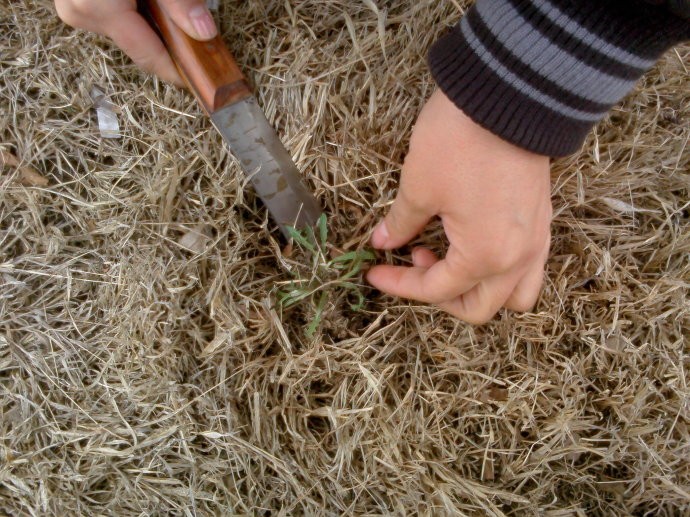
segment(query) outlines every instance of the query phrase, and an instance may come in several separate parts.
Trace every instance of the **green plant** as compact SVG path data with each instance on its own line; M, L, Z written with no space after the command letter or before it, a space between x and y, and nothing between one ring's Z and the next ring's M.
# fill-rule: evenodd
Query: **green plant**
M307 260L303 262L294 261L291 273L294 278L287 283L286 287L278 291L277 304L282 309L287 309L303 302L308 303L311 308L310 322L304 332L308 337L312 336L320 324L329 299L334 300L340 296L354 297L356 301L348 303L351 310L358 311L365 305L365 299L361 285L355 282L368 262L375 259L374 252L367 250L360 250L345 252L330 259L328 239L327 219L324 213L317 221L315 228L310 227L300 230L288 226L287 230L294 244L299 247Z

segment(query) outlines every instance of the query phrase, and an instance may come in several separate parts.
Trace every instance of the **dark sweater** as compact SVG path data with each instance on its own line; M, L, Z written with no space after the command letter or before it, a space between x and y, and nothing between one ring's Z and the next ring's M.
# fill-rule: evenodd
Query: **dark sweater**
M651 67L669 47L690 37L690 0L678 0L641 2L636 0L478 0L461 22L431 48L429 59L432 72L440 87L459 108L480 125L516 145L543 155L560 156L577 151L591 128L631 89L642 74Z

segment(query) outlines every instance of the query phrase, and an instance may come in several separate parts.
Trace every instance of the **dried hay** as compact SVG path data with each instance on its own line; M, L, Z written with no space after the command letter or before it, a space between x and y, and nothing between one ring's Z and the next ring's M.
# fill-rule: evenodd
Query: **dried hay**
M554 164L554 242L545 289L534 314L503 314L486 326L471 328L431 308L369 292L367 309L353 314L345 306L328 306L321 331L311 340L303 337L304 314L276 312L274 284L287 278L277 234L192 97L140 73L102 38L66 29L54 16L50 1L27 1L0 4L0 146L4 164L0 178L0 513L37 515L250 514L595 515L681 515L690 511L688 345L690 135L689 46L670 51L627 100L598 126L581 153ZM424 60L429 45L460 13L467 2L302 0L221 2L223 34L257 86L260 100L326 208L337 245L355 250L393 197L398 169L416 113L433 88ZM96 83L119 109L121 140L100 139L88 91ZM421 239L437 243L439 226ZM22 186L23 170L38 174Z

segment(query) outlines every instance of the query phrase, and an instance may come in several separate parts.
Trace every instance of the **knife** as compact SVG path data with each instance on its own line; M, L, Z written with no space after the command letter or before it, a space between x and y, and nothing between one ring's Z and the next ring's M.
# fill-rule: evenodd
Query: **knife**
M259 106L234 58L219 35L208 41L196 41L174 23L162 6L160 0L139 0L139 8L160 36L183 78L202 106L240 164L259 197L265 205L285 236L290 237L286 227L300 228L315 224L321 213L320 205L302 182L299 171Z

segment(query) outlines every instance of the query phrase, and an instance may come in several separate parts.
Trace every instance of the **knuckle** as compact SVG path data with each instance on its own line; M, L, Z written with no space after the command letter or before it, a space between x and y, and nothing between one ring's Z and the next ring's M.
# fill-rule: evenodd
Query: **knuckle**
M529 262L543 253L545 243L548 237L548 230L545 232L535 231L530 234L513 231L499 231L493 239L476 248L472 258L477 267L485 274L503 274Z
M94 6L92 0L71 0L68 2L72 10L76 13L80 15L86 15L90 13L94 12Z
M412 192L416 189L410 188L401 188L398 193L397 200L402 208L414 212L426 212L427 208L427 204L420 192Z
M452 298L455 294L449 293L445 290L433 289L424 283L420 295L420 299L428 303L435 304L441 304Z
M468 262L476 275L481 277L504 273L510 270L523 259L523 250L514 244L506 240L497 240L480 247L475 250Z
M510 300L505 304L506 308L516 312L529 312L533 310L538 300L543 284L543 278L540 278L535 284L520 292L514 293Z
M94 23L98 17L99 12L97 6L94 6L93 0L56 0L55 5L58 16L66 24L76 28L84 28L93 29Z
M157 56L144 52L139 51L139 52L132 51L130 56L139 68L151 73L157 73L158 67L158 61Z
M467 323L473 325L482 325L490 321L495 316L498 311L487 305L480 305L461 296L453 306L446 306L450 314Z
M385 218L386 227L391 235L397 235L403 231L404 225L402 218L398 210L392 209Z
M525 298L516 298L506 304L506 308L512 311L517 312L527 312L531 311L536 303L536 300Z
M507 272L515 266L521 259L521 252L514 247L510 246L506 248L498 247L491 250L490 254L484 258L486 266L493 272L499 274Z
M497 311L493 312L488 311L484 309L485 310L476 310L465 314L460 318L472 325L482 325L490 321L495 315Z
M406 231L410 215L414 213L419 213L424 212L423 205L415 197L408 194L406 189L401 189L396 197L394 204L389 213L386 222L389 229L394 233L400 233Z
M474 279L480 279L483 275L481 264L475 249L473 250L461 247L453 247L446 255L445 260L448 265L448 270L455 273L460 272L465 272L467 276Z
M74 2L65 0L56 0L55 5L56 11L59 18L66 24L74 27L74 26L78 25L81 15Z

